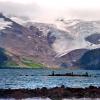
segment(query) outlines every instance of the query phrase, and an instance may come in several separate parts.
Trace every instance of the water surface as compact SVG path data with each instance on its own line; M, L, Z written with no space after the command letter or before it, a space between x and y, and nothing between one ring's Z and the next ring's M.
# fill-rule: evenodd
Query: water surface
M63 85L67 87L75 87L73 88L82 87L87 87L91 85L95 86L100 87L100 71L98 70L72 70L62 69L58 70L46 69L0 69L0 90L1 88L4 89L10 88L13 89L17 89L21 88L28 89L26 88L30 89L46 87L49 88ZM84 73L88 72L91 77L75 77L61 76L57 77L59 76L46 76L53 73L52 72L53 70L56 74L59 73L67 73L71 72L80 74L84 74Z

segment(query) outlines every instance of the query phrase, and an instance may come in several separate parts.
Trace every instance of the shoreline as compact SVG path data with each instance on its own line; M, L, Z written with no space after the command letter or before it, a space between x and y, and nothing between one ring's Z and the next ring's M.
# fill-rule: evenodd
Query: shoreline
M63 84L61 87L57 87L51 88L47 89L49 88L44 87L40 89L41 88L33 89L0 89L0 98L13 98L17 99L30 98L36 97L47 98L53 99L54 98L100 98L100 87L96 87L92 86L85 88L71 88L65 87Z

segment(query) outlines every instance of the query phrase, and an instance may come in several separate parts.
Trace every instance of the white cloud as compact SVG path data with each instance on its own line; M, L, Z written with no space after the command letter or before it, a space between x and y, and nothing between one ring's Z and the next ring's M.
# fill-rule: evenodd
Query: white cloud
M49 22L59 17L63 17L67 19L75 18L80 19L89 19L93 20L100 19L100 13L99 15L100 9L100 5L99 7L100 1L100 0L0 0L0 11L4 12L8 14L8 13L16 15L26 16L24 15L31 17L33 19L43 21L49 21Z
M33 2L35 0L0 0L2 2L11 2L24 4L28 4Z
M64 7L71 8L88 8L86 9L90 8L94 8L94 9L99 7L100 9L99 2L100 4L100 0L0 0L1 1L5 2L3 1L7 2L8 1L17 3L26 4L33 3L34 2L40 5L41 6L51 7L52 9L52 7L56 8L56 7L61 9L62 8L66 8Z

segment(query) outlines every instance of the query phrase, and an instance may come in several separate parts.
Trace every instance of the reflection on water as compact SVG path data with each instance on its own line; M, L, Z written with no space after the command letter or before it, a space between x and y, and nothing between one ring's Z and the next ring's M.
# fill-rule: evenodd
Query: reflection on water
M78 98L74 98L70 99L61 99L64 100L100 100L100 98L84 98L76 99ZM38 100L38 99L37 98L37 100Z
M21 99L16 99L10 98L12 99L9 98L7 99L0 99L1 100L100 100L100 98L79 98L81 99L76 98L64 99L55 99L43 98L33 98Z

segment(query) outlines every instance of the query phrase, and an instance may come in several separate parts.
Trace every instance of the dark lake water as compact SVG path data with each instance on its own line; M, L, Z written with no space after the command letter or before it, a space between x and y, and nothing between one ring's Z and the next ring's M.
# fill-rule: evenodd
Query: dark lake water
M87 87L91 85L99 87L100 85L100 71L98 70L73 70L61 69L57 70L47 69L0 69L0 88L4 88L2 89L9 88L14 89L23 88L27 88L31 89L38 88L47 87L47 88L59 86L60 87L61 85L65 85L67 87ZM71 72L80 74L84 74L84 73L88 72L91 77L75 77L61 76L57 77L59 76L46 76L53 73L51 72L54 71L56 73L67 73Z

